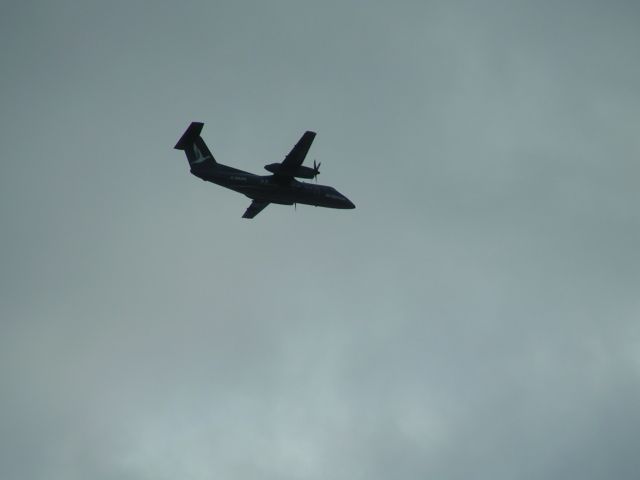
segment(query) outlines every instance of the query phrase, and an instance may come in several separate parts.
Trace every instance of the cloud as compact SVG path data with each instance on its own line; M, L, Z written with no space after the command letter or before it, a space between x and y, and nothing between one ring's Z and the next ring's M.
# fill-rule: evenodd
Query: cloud
M177 8L162 2L153 11L119 3L77 9L71 2L47 9L12 8L0 35L9 49L4 53L2 153L0 216L3 226L0 362L0 475L4 478L387 478L391 477L494 478L632 478L638 468L634 447L638 398L638 291L637 137L637 8L630 2L507 3L495 1L480 7L469 2L389 5L322 4L223 6L192 2ZM206 121L204 137L218 160L254 172L284 156L305 128L320 132L309 157L323 161L322 181L344 191L359 207L351 212L272 206L252 222L239 219L249 200L188 176L185 160L171 146L191 120Z

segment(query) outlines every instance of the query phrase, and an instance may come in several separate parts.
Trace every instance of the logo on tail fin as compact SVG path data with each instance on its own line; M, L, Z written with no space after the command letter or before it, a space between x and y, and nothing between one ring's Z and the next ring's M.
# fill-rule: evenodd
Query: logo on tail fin
M209 159L213 158L209 155L205 157L202 153L200 149L198 147L196 143L194 143L193 146L193 152L195 157L193 161L192 160L192 164L198 164L203 162L208 159Z

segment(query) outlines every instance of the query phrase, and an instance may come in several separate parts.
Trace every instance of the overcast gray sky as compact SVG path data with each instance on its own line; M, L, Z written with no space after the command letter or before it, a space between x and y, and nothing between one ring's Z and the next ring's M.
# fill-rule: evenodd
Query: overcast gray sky
M636 479L640 468L640 193L640 4L635 1L252 1L59 1L4 2L0 19L0 327L0 478L9 480L286 479ZM280 161L307 128L319 132L308 158L322 161L321 183L334 186L357 204L355 211L271 206L250 222L240 218L249 199L191 176L183 154L171 148L191 121L205 121L203 137L218 160L258 174L265 164Z

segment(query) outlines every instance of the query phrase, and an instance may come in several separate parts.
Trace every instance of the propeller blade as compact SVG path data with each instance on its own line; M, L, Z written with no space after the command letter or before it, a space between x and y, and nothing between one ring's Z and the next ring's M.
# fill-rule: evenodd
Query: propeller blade
M316 160L314 159L313 165L314 175L313 179L314 178L317 184L317 176L320 172L319 169L321 162L316 163Z

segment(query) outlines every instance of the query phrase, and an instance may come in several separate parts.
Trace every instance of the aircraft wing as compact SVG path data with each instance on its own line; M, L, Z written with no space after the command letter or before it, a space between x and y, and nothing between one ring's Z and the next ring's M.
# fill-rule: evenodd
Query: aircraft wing
M270 202L258 200L253 200L252 202L243 215L242 218L246 218L251 219L253 218L269 205Z
M281 167L280 172L286 175L286 171L295 171L300 166L301 166L311 146L316 135L316 133L312 131L306 131L299 140L290 152L281 163Z

